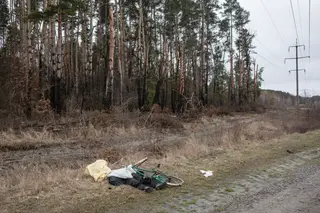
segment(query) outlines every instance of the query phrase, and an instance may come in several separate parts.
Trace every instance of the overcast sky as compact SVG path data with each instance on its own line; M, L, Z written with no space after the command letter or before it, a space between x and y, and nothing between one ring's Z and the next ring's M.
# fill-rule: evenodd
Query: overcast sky
M294 57L295 49L291 49L290 54L288 51L288 46L295 45L296 35L290 3L290 0L239 0L240 4L251 13L251 22L249 25L251 31L256 33L257 37L254 42L257 47L256 50L259 55L256 55L257 62L261 65L265 67L265 71L263 75L264 81L262 87L266 89L282 90L294 94L296 93L295 73L288 74L289 69L295 69L295 60L291 60L284 64L284 58L289 57ZM320 60L320 29L317 22L320 20L320 0L312 0L311 5L311 59L306 59L300 60L300 68L306 69L307 73L299 72L300 82L300 94L304 96L305 92L309 95L320 95L320 74L319 70ZM300 43L306 45L306 50L299 51L299 56L305 56L309 55L309 33L308 29L309 19L308 15L309 7L308 0L292 0L294 8ZM279 32L278 34L261 1L264 3ZM273 65L260 57L261 56L273 63ZM298 8L298 1L300 6L300 15Z

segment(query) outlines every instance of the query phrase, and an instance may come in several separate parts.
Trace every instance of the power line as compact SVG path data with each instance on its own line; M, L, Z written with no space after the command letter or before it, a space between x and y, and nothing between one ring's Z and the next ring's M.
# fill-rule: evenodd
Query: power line
M298 41L299 43L299 37L297 27L295 15L293 7L292 0L290 0L292 15L293 15L293 19L295 28Z
M297 26L296 19L294 10L292 0L290 0L291 9L294 23L295 31L296 29L297 42L300 43L300 42ZM301 49L299 49L301 56L302 54ZM300 14L300 11L299 12Z
M281 35L274 22L270 14L263 1L264 0L260 0L260 2L261 2L269 17L274 27L278 34L278 35L280 38L284 46L286 46L286 45Z
M258 37L254 37L254 38L259 44L273 55L273 56L278 57L280 56L274 53L261 42L256 38Z
M310 52L311 48L311 44L310 42L311 40L311 0L309 0L309 56L311 56L311 50Z
M304 41L303 36L303 32L302 21L300 9L300 0L297 0L298 10L299 19L300 23L301 37L303 43Z
M301 37L301 41L299 42L304 42L303 35L302 21L300 9L300 0L297 0L298 11L300 26ZM300 55L302 55L301 47L300 49L299 47ZM304 64L303 59L301 62L304 67Z
M274 63L270 61L264 57L257 53L254 54L256 54L261 57L261 58L269 63L274 66L282 70L285 70L283 68L278 65L277 65Z

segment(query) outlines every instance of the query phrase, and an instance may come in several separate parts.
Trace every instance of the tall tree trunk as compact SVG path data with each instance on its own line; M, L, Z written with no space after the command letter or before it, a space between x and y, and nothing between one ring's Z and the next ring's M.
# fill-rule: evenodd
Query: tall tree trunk
M256 68L255 70L254 68L254 101L257 101L258 85L258 73L259 67L257 63Z
M145 19L143 19L142 33L143 47L143 82L143 86L142 103L143 107L146 103L147 97L147 77L148 67L149 49L149 41L148 43L146 42L148 38L146 35L146 30L147 20Z
M123 14L121 4L122 6L122 2L123 1L119 0L119 8L116 12L117 28L117 37L118 53L117 57L118 61L118 70L120 78L120 105L122 105L123 99L123 79L122 74L123 76L122 69L122 62L121 64L122 58L122 32L123 34L122 27L123 22L122 18ZM119 20L119 11L120 13L120 23Z
M79 95L79 54L78 56L79 48L79 37L80 29L79 31L80 26L78 24L76 34L75 46L76 44L75 49L75 91L76 99L78 99ZM79 20L79 17L78 18Z
M52 87L51 83L52 69L52 39L51 22L51 18L50 18L48 23L47 30L47 36L45 41L46 45L45 53L46 65L47 65L46 70L46 82L45 95L46 99L52 100ZM50 4L50 2L52 1L48 0L48 4ZM53 106L51 101L51 107Z
M109 67L108 86L108 90L107 99L108 107L111 107L113 104L113 95L114 89L113 85L114 81L114 49L115 45L114 34L114 26L113 11L112 6L109 6L109 28L110 32L109 45Z
M89 85L87 89L89 90L89 93L92 92L93 86L93 75L94 77L92 66L93 49L92 45L93 41L94 28L93 30L93 23L94 11L93 13L94 7L94 1L90 1L90 7L89 11L90 23L89 27L90 27L89 31L90 35L89 33L88 49L88 55L87 68L88 76L87 80Z
M197 59L195 51L192 51L191 55L192 59L192 65L193 81L193 89L196 95L197 93L198 95L198 86L199 88L198 84L197 77L197 72L196 57Z
M50 85L51 101L53 108L56 108L55 97L55 77L57 69L56 64L55 38L55 16L54 16L50 18L50 30L51 56L51 64L52 68L50 74ZM54 0L52 0L50 4L54 4Z
M244 69L244 64L243 55L240 51L240 60L239 75L239 104L242 105L243 103L243 94L244 96L243 91L244 93L243 88L244 83L243 79Z
M179 83L179 97L178 108L180 112L183 112L184 108L184 103L185 85L185 75L184 58L184 47L183 42L181 42L179 51L180 61L180 69L179 78L180 76Z
M247 70L246 75L246 101L249 102L253 99L250 98L252 98L250 90L250 86L251 74L251 64L249 60L249 64L247 61L246 70L247 68L246 72Z
M82 50L82 56L81 58L82 66L80 70L82 71L81 74L80 82L81 88L81 94L82 98L81 103L81 112L86 105L84 104L88 101L86 101L88 89L88 66L87 62L88 56L88 42L89 40L87 36L88 36L87 29L87 12L85 9L82 13L81 27L82 33L81 31L82 35L81 38L82 42L81 46Z
M31 95L32 87L31 82L32 72L31 74L33 59L32 53L32 49L31 30L32 30L30 21L28 19L27 22L27 78L26 85L27 89L26 98L26 113L27 117L31 117L31 112L32 108L31 103ZM30 15L31 11L31 0L27 0L27 14Z
M73 74L75 72L74 67L74 48L74 20L71 20L70 26L69 39L70 45L69 43L70 53L70 69L68 79L68 83L67 92L68 96L70 95L72 90L73 90L74 83Z
M157 82L156 87L155 95L153 100L153 104L158 104L162 106L162 108L164 103L163 99L161 102L161 91L166 74L165 75L166 66L166 62L168 55L167 49L168 49L166 41L163 46L164 46L164 51L162 54L161 64L160 64L158 77L159 77ZM162 91L163 93L165 92L163 91Z
M163 37L163 46L162 48L164 56L163 66L161 72L164 79L164 83L162 91L161 100L161 104L160 104L162 108L166 107L168 103L168 98L169 84L168 72L170 72L169 52L168 42L166 40L164 34ZM160 46L162 46L161 44Z
M82 15L81 25L81 29L82 37L81 35L82 45L81 43L82 53L81 61L82 63L82 79L81 83L82 87L82 93L84 96L84 91L86 91L87 79L88 74L87 71L87 44L88 40L87 35L87 16L86 12L83 12Z
M183 42L181 42L180 51L179 56L180 54L180 81L179 85L180 85L179 89L179 93L182 95L184 94L185 90L185 77L184 60L184 47Z
M141 108L143 105L142 101L143 99L142 97L143 95L141 81L142 63L142 53L141 36L142 29L143 15L143 9L142 0L140 0L139 3L139 17L138 34L138 43L137 47L138 59L138 70L137 83L138 101L139 108Z
M109 47L108 45L105 49L104 60L104 66L105 70L104 75L104 92L103 101L105 108L107 108L109 107L108 98L108 86L109 68ZM109 18L109 9L110 5L108 0L105 4L105 37L104 35L105 40L104 42L106 45L109 41L110 44L110 39L108 42L108 32L110 31L109 26L108 27L110 21Z
M209 41L208 37L209 33L209 22L210 21L206 20L206 51L205 55L206 63L205 82L205 104L208 105L208 87L209 81L208 83L209 79Z
M124 52L125 52L124 45L125 32L124 27L124 9L122 6L120 9L120 39L119 54L121 54L117 57L120 57L120 63L119 67L120 75L120 99L121 105L123 102L123 86L124 88L123 79L125 67L125 63ZM120 4L122 5L123 0L120 0Z
M233 63L233 13L231 10L230 17L230 75L229 92L229 100L230 104L234 104L235 99L234 97L235 87L234 80Z
M101 60L102 56L101 51L102 53L103 49L102 47L104 43L103 42L103 38L102 33L103 29L102 20L102 12L103 2L101 1L99 1L98 6L98 32L97 45L99 49L98 54L97 69L96 67L97 72L96 79L96 84L98 85L100 85L101 82L99 76L100 78L101 66ZM99 87L98 86L100 92L101 89L100 86ZM103 87L102 91L104 89Z
M68 94L70 84L71 76L70 78L71 68L71 50L72 46L70 40L69 24L67 21L64 25L64 43L62 53L63 51L61 58L62 56L63 65L62 63L63 70L63 74L61 78L64 79L64 91L63 89L64 94Z
M174 27L172 47L172 51L174 51L174 56L172 70L172 75L171 92L171 102L172 110L174 113L178 110L179 98L179 80L181 79L178 79L179 73L180 60L179 55L179 44L180 40L179 37L178 24L178 19L176 16L174 23Z
M200 67L199 72L200 70L199 79L200 80L199 85L200 90L199 93L199 97L201 101L201 102L203 105L205 101L204 100L203 92L204 84L204 4L202 0L201 5L201 11L202 9L201 16L201 49L200 58L201 56L200 63Z
M47 54L49 47L46 45L48 45L47 28L47 24L48 23L44 22L42 24L41 36L40 40L41 40L39 55L39 94L40 98L44 99L45 97L45 85L46 71L47 71L46 67L48 67L47 56L46 52ZM44 0L43 4L43 11L45 11L47 7L47 0Z
M50 47L51 31L49 27L49 25L47 25L46 34L44 44L45 50L44 48L45 65L46 65L45 69L44 73L45 71L44 81L45 79L44 86L44 94L46 99L50 98L50 80L51 66Z
M58 37L57 56L57 70L55 78L55 103L56 107L55 108L57 113L60 113L61 111L61 86L62 68L62 13L59 9L58 12Z
M22 46L22 48L21 53L23 57L22 59L23 69L25 81L25 90L23 94L24 102L26 103L24 103L27 107L27 94L29 82L28 75L28 62L29 64L28 57L28 50L27 25L25 20L21 18L20 23ZM26 10L27 0L21 0L21 16L24 17L26 16Z

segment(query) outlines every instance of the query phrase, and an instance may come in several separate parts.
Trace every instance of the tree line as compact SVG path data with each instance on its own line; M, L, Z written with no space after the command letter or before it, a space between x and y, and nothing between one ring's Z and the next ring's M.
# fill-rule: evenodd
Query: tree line
M263 69L256 64L252 55L254 49L253 40L255 35L249 30L250 14L235 0L104 0L0 0L0 67L1 99L0 108L28 115L45 103L58 113L66 110L81 109L89 110L104 109L120 106L131 109L146 109L154 104L158 104L163 108L169 108L174 112L183 112L189 106L207 106L240 105L255 102L259 96Z

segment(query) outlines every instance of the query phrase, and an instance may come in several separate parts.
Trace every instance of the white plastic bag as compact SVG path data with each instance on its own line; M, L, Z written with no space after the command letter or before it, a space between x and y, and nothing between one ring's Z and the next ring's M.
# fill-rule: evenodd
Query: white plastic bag
M208 171L200 170L201 173L204 174L205 177L209 177L213 175L213 172L209 170Z
M122 168L114 170L111 171L108 175L109 178L111 176L120 178L124 179L133 178L132 173L136 173L135 170L132 169L132 165L129 165L129 166Z

